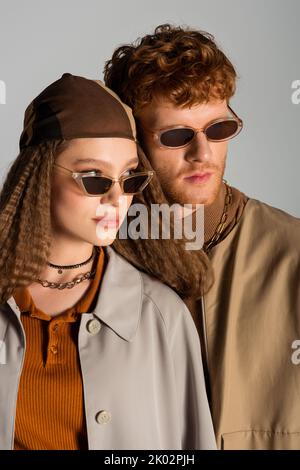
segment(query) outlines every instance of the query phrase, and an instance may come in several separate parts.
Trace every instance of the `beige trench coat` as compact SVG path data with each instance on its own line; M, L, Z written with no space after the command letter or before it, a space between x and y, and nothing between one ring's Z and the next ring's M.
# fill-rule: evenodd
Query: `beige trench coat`
M94 312L81 314L78 344L83 379L85 412L87 424L89 449L216 449L213 428L205 388L198 335L189 312L179 297L168 287L140 272L108 247L107 252L109 258ZM26 340L20 319L20 312L13 297L0 306L0 450L13 449L15 412L19 381L26 347ZM102 327L88 328L88 322L92 319Z
M211 255L215 276L215 282L211 290L204 296L202 313L200 301L196 306L188 302L202 337L206 338L203 361L208 368L211 406L218 447L222 449L300 449L300 219L253 199L249 199L239 222L224 240L214 247Z

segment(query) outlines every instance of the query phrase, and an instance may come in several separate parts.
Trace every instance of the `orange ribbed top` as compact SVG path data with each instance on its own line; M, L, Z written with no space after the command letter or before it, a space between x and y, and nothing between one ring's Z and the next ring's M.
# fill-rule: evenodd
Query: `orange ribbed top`
M40 310L35 305L27 288L16 288L13 295L21 311L21 320L26 334L26 351L18 391L15 425L14 450L54 450L58 449L75 450L88 449L84 407L82 378L78 350L79 313L88 312L97 293L104 270L105 254L102 248L99 254L95 277L85 295L78 301L76 305L53 317Z

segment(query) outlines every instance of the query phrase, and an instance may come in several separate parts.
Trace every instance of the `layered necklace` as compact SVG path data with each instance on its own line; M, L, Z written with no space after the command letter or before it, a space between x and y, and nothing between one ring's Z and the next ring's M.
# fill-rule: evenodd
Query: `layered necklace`
M84 274L82 274L76 277L71 281L63 283L50 282L46 280L36 279L43 287L48 287L54 289L63 289L67 288L69 289L80 283L86 279L90 279L93 278L96 272L96 267L95 269ZM62 274L64 270L73 269L81 267L89 263L93 258L100 253L100 248L94 245L92 255L84 262L72 265L62 265L64 266L53 264L47 261L47 265L52 268L57 269L58 274Z
M218 225L213 236L208 241L204 243L203 250L208 254L213 247L217 244L221 237L223 233L228 216L228 209L232 202L232 190L225 180L226 191L224 207L219 224ZM96 272L96 269L88 272L80 275L76 277L71 281L63 283L50 282L46 280L36 279L43 287L48 287L54 289L59 289L72 288L86 279L90 279L93 278ZM84 262L72 265L58 265L47 262L47 265L52 268L57 269L58 274L62 274L64 270L73 269L84 266L90 262L94 257L100 253L100 248L94 245L92 255Z

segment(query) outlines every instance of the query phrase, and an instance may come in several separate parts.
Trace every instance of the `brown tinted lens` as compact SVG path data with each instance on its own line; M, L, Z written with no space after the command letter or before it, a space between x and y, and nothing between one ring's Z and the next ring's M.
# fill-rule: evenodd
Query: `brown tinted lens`
M230 138L231 137L235 134L238 128L238 124L236 121L232 120L226 120L228 121L223 121L216 123L213 124L206 129L206 135L209 140L214 140L216 141Z
M180 128L176 129L173 129L167 130L161 133L160 140L163 145L170 147L179 147L184 145L188 143L192 140L194 136L194 132L192 129L184 128Z
M130 194L139 192L147 180L148 179L148 175L134 175L130 177L129 177L125 180L124 181L123 190L124 188L124 193Z
M92 195L100 195L106 193L110 188L112 184L112 181L108 178L100 176L83 176L82 181L85 188L88 193Z

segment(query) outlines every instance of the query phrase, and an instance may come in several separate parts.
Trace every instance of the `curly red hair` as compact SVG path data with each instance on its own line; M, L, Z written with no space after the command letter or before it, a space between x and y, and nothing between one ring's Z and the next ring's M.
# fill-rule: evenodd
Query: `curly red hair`
M142 108L151 103L154 97L159 96L166 98L176 105L183 106L204 103L214 99L229 100L235 92L237 74L231 62L220 49L214 41L214 36L206 32L164 24L156 27L154 33L140 38L134 43L118 47L114 52L112 58L106 62L104 70L104 78L106 85L116 92L124 102L132 108L137 117Z

